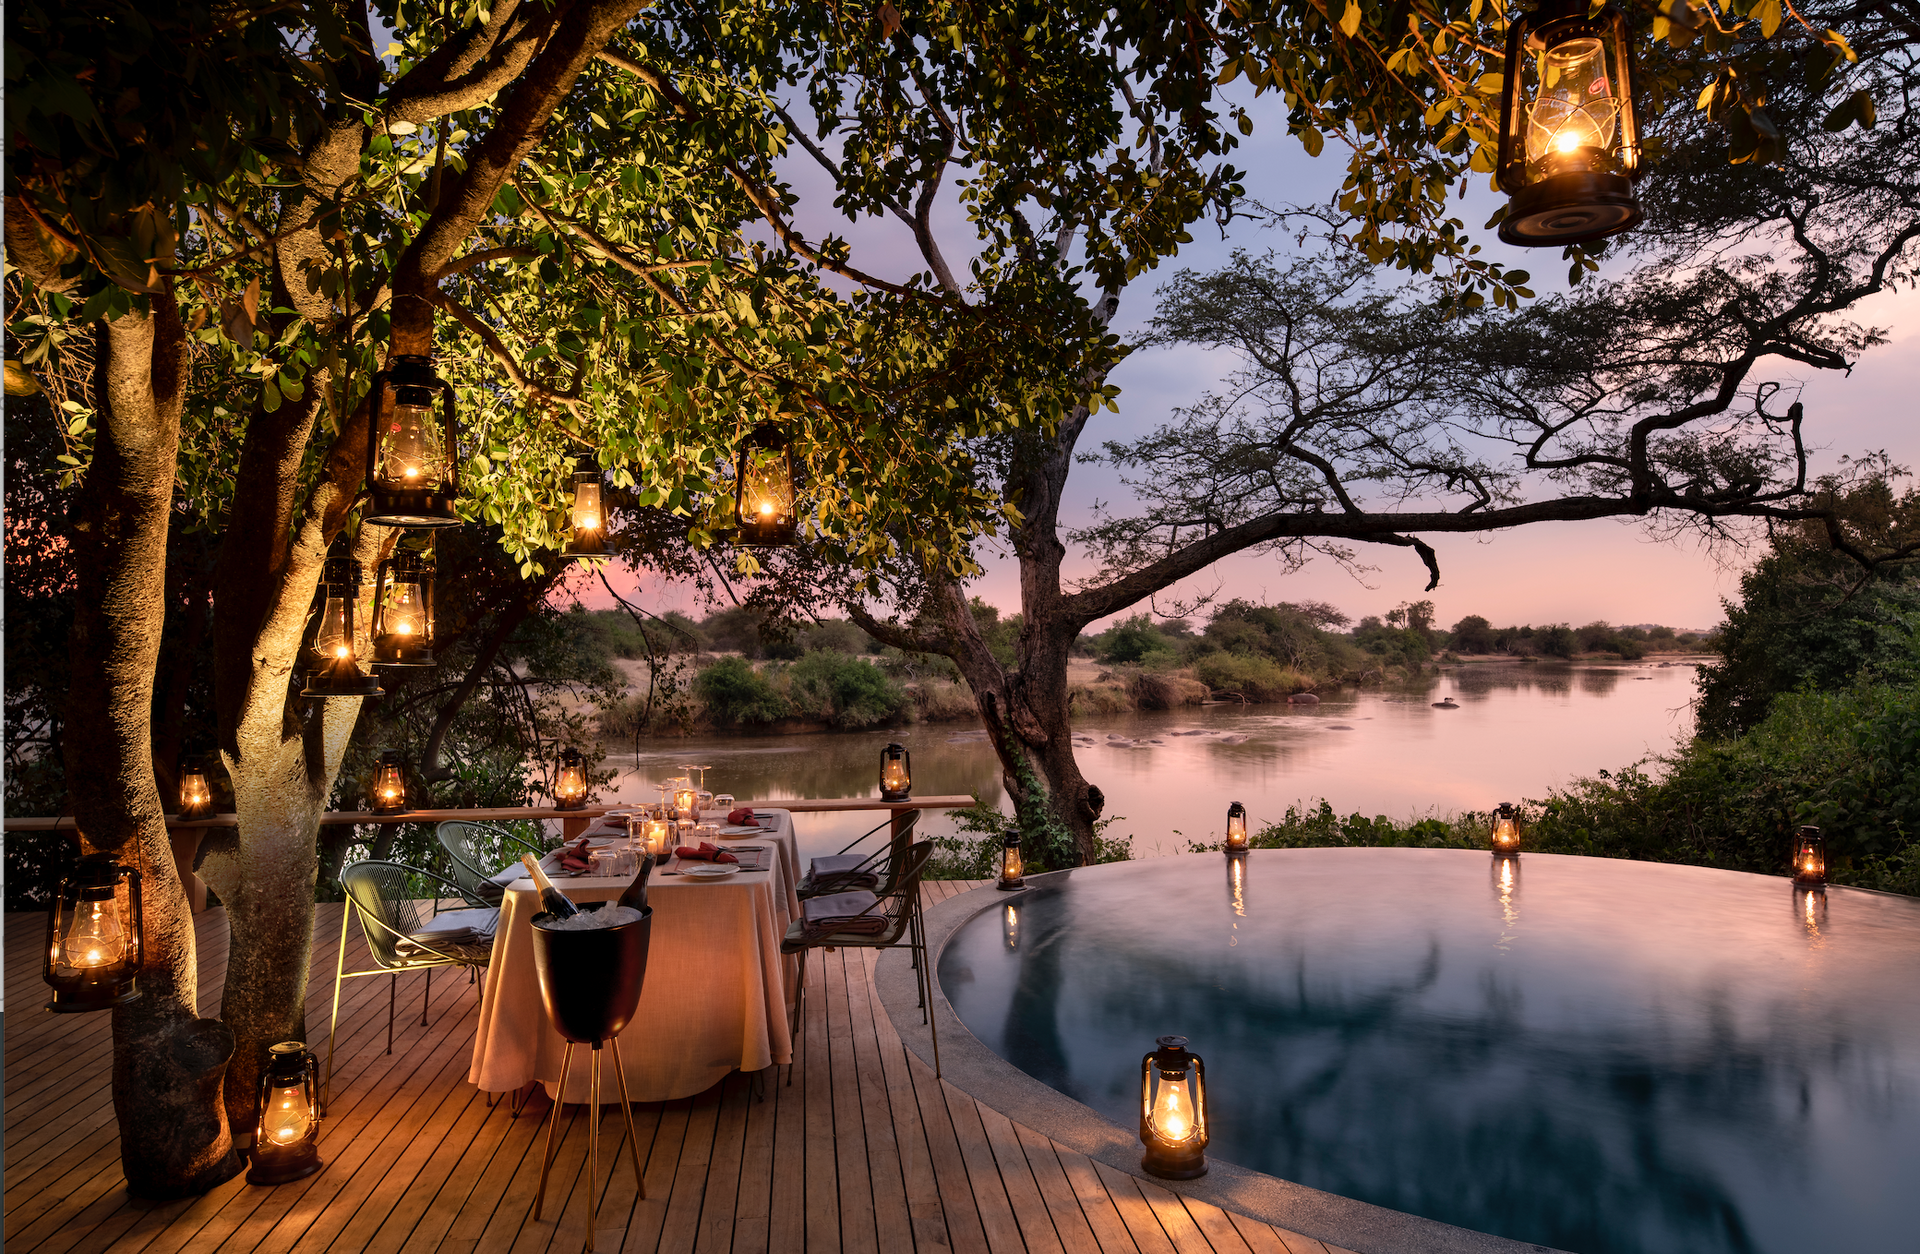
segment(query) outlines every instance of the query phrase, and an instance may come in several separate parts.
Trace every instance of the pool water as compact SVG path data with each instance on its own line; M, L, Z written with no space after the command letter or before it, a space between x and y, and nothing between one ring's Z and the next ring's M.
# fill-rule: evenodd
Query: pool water
M1458 850L1320 849L1254 852L1238 866L1216 853L1062 872L961 927L937 966L944 991L971 1032L1007 1061L1130 1130L1137 1127L1140 1058L1161 1034L1185 1034L1208 1067L1213 1157L1385 1207L1582 1254L1850 1251L1912 1254L1920 1239L1920 900L1836 888L1807 895L1781 879L1689 867L1532 854L1510 863Z

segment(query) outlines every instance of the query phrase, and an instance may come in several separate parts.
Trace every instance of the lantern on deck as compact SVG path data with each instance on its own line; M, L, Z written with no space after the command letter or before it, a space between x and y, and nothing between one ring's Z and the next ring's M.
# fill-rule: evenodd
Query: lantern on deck
M555 808L561 810L575 810L586 806L588 787L582 755L577 749L567 748L562 751L558 775L554 787Z
M1797 830L1793 866L1793 883L1805 887L1825 886L1827 880L1827 863L1823 837L1820 828L1813 826L1802 826Z
M1227 816L1226 837L1223 848L1228 857L1244 857L1250 850L1247 823L1247 811L1243 804L1236 801L1230 804Z
M322 609L310 653L308 678L301 695L320 698L373 696L381 693L378 679L360 670L356 658L355 612L362 572L360 562L351 558L329 558L324 565L322 585Z
M195 820L209 817L214 810L210 787L206 778L201 760L197 757L185 757L180 766L178 811L177 818L184 820Z
M910 800L911 794L910 765L910 752L898 743L889 743L882 751L880 770L881 800L889 802L901 802Z
M47 1009L57 1012L85 1012L105 1009L138 998L136 979L141 963L143 943L140 873L102 856L83 857L71 875L61 879L49 909L44 979L53 992Z
M1640 145L1632 93L1627 20L1624 10L1610 2L1590 17L1588 0L1543 0L1533 12L1513 14L1508 30L1496 180L1511 199L1498 233L1503 242L1524 246L1564 246L1595 240L1633 228L1644 216L1631 190L1639 171Z
M585 467L576 471L572 478L573 498L570 510L570 537L561 557L574 560L612 556L616 551L607 538L607 517L604 509L601 471L596 467Z
M999 891L1013 891L1024 887L1023 870L1023 861L1020 844L1020 835L1017 829L1009 828L1003 833L1000 866L995 886Z
M452 387L435 374L429 356L397 355L374 378L374 411L369 433L366 479L372 498L363 521L383 526L434 527L460 525L453 507L458 491L455 406ZM434 413L436 395L440 402L440 413Z
M434 565L428 553L397 553L380 564L376 580L372 626L374 665L389 667L433 667L435 662L432 649Z
M1491 815L1490 845L1493 855L1498 858L1517 857L1521 850L1521 836L1517 813L1512 803L1502 803Z
M269 1063L261 1081L259 1115L250 1169L246 1174L247 1183L269 1185L287 1183L316 1173L323 1165L316 1148L321 1124L317 1061L301 1041L289 1041L270 1046Z
M760 424L742 440L736 459L736 506L737 544L767 547L793 544L797 528L794 476L789 442L783 432L771 423Z
M1157 1049L1144 1057L1141 1066L1141 1102L1140 1137L1146 1149L1141 1166L1151 1174L1170 1179L1194 1179L1207 1173L1204 1150L1208 1142L1203 1060L1186 1049L1187 1037L1165 1036L1157 1039Z
M405 813L408 808L402 758L398 751L384 751L377 766L371 793L371 813L387 815Z

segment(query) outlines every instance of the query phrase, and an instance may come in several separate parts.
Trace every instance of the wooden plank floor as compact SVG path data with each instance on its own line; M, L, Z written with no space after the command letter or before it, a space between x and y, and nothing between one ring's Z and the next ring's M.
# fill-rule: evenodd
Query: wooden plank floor
M782 1068L757 1078L736 1074L697 1097L633 1108L647 1199L639 1199L617 1107L603 1110L596 1250L704 1254L949 1251L959 1254L1347 1254L1337 1248L1190 1200L1077 1154L973 1101L903 1049L870 983L874 952L843 949L809 958L807 1010L790 1087ZM349 980L344 993L334 1102L321 1143L326 1169L305 1181L266 1189L235 1179L198 1199L155 1206L125 1195L109 1087L108 1015L55 1016L40 1011L39 916L11 915L6 921L5 1248L13 1254L322 1254L529 1254L583 1250L588 1232L585 1112L563 1109L564 1138L542 1220L532 1218L546 1097L537 1094L516 1119L465 1082L479 998L462 976L439 972L422 1027L423 976L402 977L394 1053L386 1054L387 979ZM338 905L318 908L307 1020L316 1048L324 1044L341 914ZM222 910L198 916L203 1014L217 1012L228 935ZM929 904L972 886L931 884ZM348 966L366 963L359 935L349 938Z

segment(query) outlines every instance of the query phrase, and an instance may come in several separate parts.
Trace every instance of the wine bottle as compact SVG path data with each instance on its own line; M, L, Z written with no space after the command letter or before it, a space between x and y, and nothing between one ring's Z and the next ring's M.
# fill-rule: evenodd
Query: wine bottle
M656 860L650 852L643 856L638 873L618 899L617 904L643 912L647 907L647 883Z
M540 894L543 910L557 918L567 918L579 914L579 909L571 900L558 890L531 854L523 854L522 861L527 867Z

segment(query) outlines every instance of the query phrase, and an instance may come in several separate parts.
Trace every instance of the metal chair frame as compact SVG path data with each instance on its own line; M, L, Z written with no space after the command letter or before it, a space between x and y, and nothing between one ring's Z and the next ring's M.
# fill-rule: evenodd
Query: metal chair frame
M498 906L499 900L489 901L479 895L478 885L488 882L502 867L490 872L478 864L473 855L471 841L463 836L462 829L479 829L495 835L506 843L538 858L547 852L544 848L501 825L473 820L448 820L437 824L435 831L436 839L447 855L453 872L452 880L459 886L462 897L479 906Z
M794 1020L789 1031L795 1038L804 1019L805 987L805 952L814 948L829 952L837 948L895 948L905 944L910 950L925 1023L930 1027L937 1079L941 1073L937 1033L932 1014L932 977L927 952L920 888L921 878L934 850L932 841L923 841L909 846L900 858L894 860L894 881L888 894L876 894L875 902L860 913L865 915L881 909L890 922L886 930L874 936L834 932L808 937L803 920L799 937L782 941L782 953L800 953L802 962ZM787 1083L791 1087L793 1066L790 1062Z
M370 872L383 871L415 876L453 890L452 896L467 900L458 884L431 871L391 861L365 860L344 867L339 878L347 897L338 949L329 1039L327 1077L322 1099L323 1110L330 1100L341 988L345 979L386 974L390 976L387 1054L392 1053L397 995L397 974L416 970L426 972L421 1026L427 1026L431 992L431 970L437 967L460 966L468 969L470 975L490 962L459 951L460 945L434 946L368 909L360 900L354 883ZM345 949L351 921L358 916L375 966L370 970L345 971ZM374 886L375 899L384 909L404 905L411 911L413 899L388 899ZM419 955L402 955L397 950L401 942L413 947ZM432 915L438 916L441 897L434 898Z
M906 851L912 844L912 834L920 816L920 811L911 811L892 833L888 842L855 867L835 874L836 878L872 873L879 879L879 886L873 891L880 897L889 896L897 885L897 870ZM803 900L845 889L815 883L796 886L796 895ZM893 822L891 815L888 821L877 826L848 844L840 852L844 854Z

